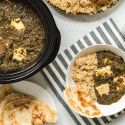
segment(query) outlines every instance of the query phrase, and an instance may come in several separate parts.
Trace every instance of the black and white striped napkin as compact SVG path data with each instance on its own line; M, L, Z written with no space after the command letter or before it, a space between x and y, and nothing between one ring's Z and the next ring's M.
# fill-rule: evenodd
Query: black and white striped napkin
M105 22L94 30L89 33L79 40L74 44L60 53L58 55L54 61L42 70L42 73L48 81L51 88L57 97L69 114L76 124L77 125L102 125L110 122L115 119L121 114L125 112L125 109L122 111L114 115L106 117L90 119L83 117L73 112L67 105L64 100L63 91L66 85L65 83L66 77L66 71L69 64L73 57L79 52L86 47L90 46L94 44L109 44L120 48L125 51L125 38L114 21L113 19L109 19L109 20Z

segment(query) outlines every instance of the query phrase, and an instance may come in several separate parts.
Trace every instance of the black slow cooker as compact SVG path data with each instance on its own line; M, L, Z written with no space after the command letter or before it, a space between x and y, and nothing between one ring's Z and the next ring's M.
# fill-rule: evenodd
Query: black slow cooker
M32 8L42 21L44 24L44 26L46 34L46 45L43 52L39 58L34 64L27 68L23 70L17 72L6 74L4 74L0 73L0 84L12 83L15 82L23 80L33 75L38 72L43 68L49 64L49 63L53 61L57 54L60 46L60 42L61 38L60 33L56 25L53 17L49 10L45 4L42 0L20 0Z

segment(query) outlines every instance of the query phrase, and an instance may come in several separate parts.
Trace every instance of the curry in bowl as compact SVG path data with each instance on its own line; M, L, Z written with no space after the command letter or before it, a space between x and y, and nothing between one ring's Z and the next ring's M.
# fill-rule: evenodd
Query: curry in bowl
M107 45L94 45L96 46L92 46L85 49L81 52L76 55L71 62L69 66L67 71L66 88L64 91L64 96L68 105L75 111L79 114L86 117L92 118L112 115L120 111L124 108L125 96L125 57L124 59L125 54L124 52L117 48Z
M15 0L1 0L0 3L0 72L3 73L9 73L19 71L24 69L28 67L34 63L39 57L42 53L44 49L45 43L45 32L43 24L39 17L37 15L30 7L19 0L13 1Z
M94 100L97 100L98 103L105 105L109 105L118 101L125 93L125 63L122 57L119 56L114 53L107 51L103 50L105 51L99 51L95 53L90 53L80 56L75 62L72 73L72 79L73 79L81 94L86 97L90 96L89 97Z

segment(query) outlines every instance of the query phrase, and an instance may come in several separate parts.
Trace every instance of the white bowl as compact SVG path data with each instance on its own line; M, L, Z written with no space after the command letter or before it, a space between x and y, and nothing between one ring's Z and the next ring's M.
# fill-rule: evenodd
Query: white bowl
M74 63L78 57L79 57L83 54L94 52L105 50L110 51L122 57L124 60L125 62L125 52L118 48L116 48L110 45L94 45L89 47L85 49L84 49L75 56L71 62L67 70L66 84L69 85L73 85L74 83L73 78L72 80L71 74L73 69ZM125 108L125 94L119 101L110 105L104 105L98 104L98 107L102 113L102 116L107 116L115 114L119 112ZM79 112L75 110L77 109L74 109L76 113L77 112L78 114L82 114ZM69 106L69 107L73 109L73 108Z

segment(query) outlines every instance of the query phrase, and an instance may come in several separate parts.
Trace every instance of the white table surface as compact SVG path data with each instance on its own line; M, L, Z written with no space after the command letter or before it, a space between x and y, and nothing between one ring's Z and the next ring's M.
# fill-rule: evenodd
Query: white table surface
M62 51L66 48L71 45L75 42L80 38L98 26L103 22L108 19L112 17L117 22L122 32L122 28L125 23L125 0L120 0L119 4L110 10L102 14L100 14L93 16L74 16L63 14L65 13L57 12L56 10L49 6L50 9L54 17L58 27L61 33L62 38L61 43L60 51ZM55 125L75 125L71 123L71 119L67 119L66 115L65 117L65 112L62 112L63 108L59 103L54 94L49 87L47 82L43 77L41 73L39 73L34 76L28 79L29 80L35 82L40 85L48 91L54 100L56 104L59 118L58 121L59 122ZM125 114L123 114L116 120L109 125L125 125ZM68 124L65 124L66 123Z

